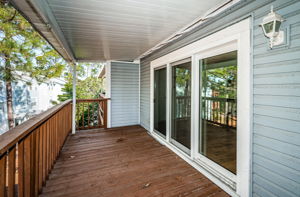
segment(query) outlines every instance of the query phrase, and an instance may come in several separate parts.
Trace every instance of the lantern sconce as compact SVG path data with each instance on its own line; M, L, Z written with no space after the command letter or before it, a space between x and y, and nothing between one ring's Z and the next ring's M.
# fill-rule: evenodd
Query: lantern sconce
M281 24L284 20L281 15L278 14L273 11L273 6L271 6L271 11L265 18L264 16L262 23L259 25L262 27L264 34L267 38L269 38L270 47L272 50L273 46L276 46L282 44L284 41L284 31L280 31L280 28Z

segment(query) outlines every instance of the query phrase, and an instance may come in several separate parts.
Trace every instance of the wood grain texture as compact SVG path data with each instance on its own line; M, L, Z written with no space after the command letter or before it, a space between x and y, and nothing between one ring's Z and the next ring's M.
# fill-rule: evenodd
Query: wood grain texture
M23 141L19 143L18 144L18 163L17 161L18 167L17 173L18 177L18 197L23 197L24 195L24 141Z
M86 130L98 128L107 128L107 101L111 99L108 98L103 98L105 99L77 99L76 102L76 130Z
M1 157L0 160L0 196L5 196L6 190L6 170L7 156L5 155Z
M147 134L146 130L139 126L130 126L111 129L99 129L95 130L81 131L73 135L69 136L53 169L46 184L43 189L41 196L49 196L53 197L64 196L133 196L229 196L203 175L193 168L171 151L159 143Z
M35 129L40 126L44 124L48 119L56 114L64 108L64 107L69 108L71 103L71 100L67 100L57 105L44 112L17 126L1 135L0 140L0 155L4 154L19 141L23 139L28 135Z
M16 164L16 159L15 161L16 155L16 147L13 147L8 154L8 185L7 196L10 197L14 197L15 195L15 182Z

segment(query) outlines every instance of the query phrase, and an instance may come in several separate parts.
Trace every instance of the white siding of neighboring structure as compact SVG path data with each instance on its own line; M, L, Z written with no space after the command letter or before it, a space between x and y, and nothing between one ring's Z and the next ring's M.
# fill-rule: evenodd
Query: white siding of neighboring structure
M58 101L58 95L62 94L61 89L63 87L64 81L57 79L52 79L49 81L44 83L40 83L40 84L33 80L32 85L28 85L23 81L14 82L12 85L13 95L13 107L15 122L16 124L20 124L33 116L42 112L52 107L53 105L52 101ZM6 94L5 83L0 80L0 135L8 130L6 99Z

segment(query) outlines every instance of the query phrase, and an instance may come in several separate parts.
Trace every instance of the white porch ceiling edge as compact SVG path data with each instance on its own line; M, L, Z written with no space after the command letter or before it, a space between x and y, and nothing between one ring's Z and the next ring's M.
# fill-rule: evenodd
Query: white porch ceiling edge
M41 34L67 61L95 61L118 60L130 61L144 56L150 53L194 28L204 19L213 15L230 6L239 0L212 0L208 1L200 0L112 0L47 0L11 0L12 4L24 15Z

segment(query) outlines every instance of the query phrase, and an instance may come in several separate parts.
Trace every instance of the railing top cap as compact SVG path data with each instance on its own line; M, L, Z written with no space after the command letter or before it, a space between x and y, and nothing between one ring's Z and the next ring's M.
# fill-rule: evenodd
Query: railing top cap
M67 100L63 102L34 117L30 119L1 135L0 136L0 156L1 156L7 152L11 147L15 146L18 142L22 140L30 133L35 129L41 125L50 118L67 105L71 103L71 100Z

